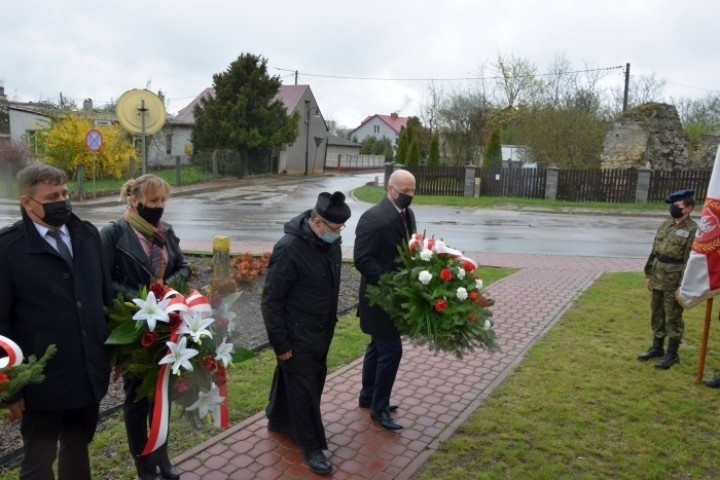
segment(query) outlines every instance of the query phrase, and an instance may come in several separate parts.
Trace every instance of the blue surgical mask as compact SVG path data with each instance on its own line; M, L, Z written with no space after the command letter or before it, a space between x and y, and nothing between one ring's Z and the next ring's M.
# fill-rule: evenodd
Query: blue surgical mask
M332 244L336 242L340 239L340 234L335 233L331 232L328 232L323 234L320 238L325 242L329 244Z

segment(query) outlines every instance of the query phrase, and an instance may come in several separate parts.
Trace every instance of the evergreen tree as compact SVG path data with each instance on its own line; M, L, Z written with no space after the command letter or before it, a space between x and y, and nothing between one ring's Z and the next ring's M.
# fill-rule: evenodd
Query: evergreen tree
M486 146L485 150L483 166L485 168L498 170L502 168L502 157L501 134L500 129L496 127L493 131Z
M398 146L397 151L395 157L395 162L404 165L406 162L407 151L409 146L408 128L403 128L401 131L398 142Z
M193 128L192 141L196 151L207 149L230 149L239 152L241 161L246 165L249 160L266 156L273 149L283 144L293 142L297 138L300 116L296 111L292 116L288 115L284 103L276 97L282 82L278 76L270 76L267 71L267 59L250 54L243 54L231 64L226 71L213 75L214 96L205 97L195 109L195 124Z
M419 148L417 142L413 139L410 144L407 154L407 167L415 167L419 166L420 154Z
M433 167L439 167L440 165L439 139L438 133L433 133L430 145L430 150L428 160L428 166Z

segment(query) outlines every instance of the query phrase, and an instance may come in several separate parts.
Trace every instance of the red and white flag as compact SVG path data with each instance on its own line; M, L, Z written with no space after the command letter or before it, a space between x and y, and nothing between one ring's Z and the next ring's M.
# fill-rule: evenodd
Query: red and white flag
M717 151L704 205L699 222L699 226L685 270L679 291L678 299L684 308L689 308L705 300L720 294L720 146Z

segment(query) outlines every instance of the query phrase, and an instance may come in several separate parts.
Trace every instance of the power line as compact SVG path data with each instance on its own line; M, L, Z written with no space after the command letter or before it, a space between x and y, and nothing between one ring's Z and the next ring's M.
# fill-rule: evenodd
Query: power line
M465 81L494 80L507 78L503 76L477 77L462 77L440 78L402 78L380 77L348 76L338 75L318 74L299 72L296 70L277 67L273 67L277 70L291 72L300 76L337 79L346 80L391 81L421 81L425 82L432 81ZM622 69L626 68L623 66L614 66L595 69L577 70L564 72L542 73L534 73L523 75L516 75L510 77L514 78L553 76L558 76L571 74L586 73Z

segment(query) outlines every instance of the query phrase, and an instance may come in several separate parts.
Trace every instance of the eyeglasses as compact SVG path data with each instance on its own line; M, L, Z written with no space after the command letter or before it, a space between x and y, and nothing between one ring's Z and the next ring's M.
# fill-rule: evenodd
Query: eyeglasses
M339 227L333 227L326 221L322 218L318 216L317 218L328 228L332 231L337 233L338 232L342 231L347 226L343 224Z

